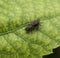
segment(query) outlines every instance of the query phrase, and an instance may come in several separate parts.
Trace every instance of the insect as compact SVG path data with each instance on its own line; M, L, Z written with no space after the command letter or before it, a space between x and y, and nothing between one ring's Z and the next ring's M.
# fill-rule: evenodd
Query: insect
M33 21L29 24L28 24L26 28L25 27L26 32L30 32L34 30L34 29L38 29L39 25L39 20L38 19Z

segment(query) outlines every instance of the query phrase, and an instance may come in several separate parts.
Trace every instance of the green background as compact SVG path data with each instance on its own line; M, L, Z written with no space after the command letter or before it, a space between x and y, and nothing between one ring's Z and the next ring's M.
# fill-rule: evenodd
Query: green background
M0 58L42 58L42 56L47 54L52 53L52 49L58 47L60 44L60 0L0 0ZM36 30L28 34L26 33L25 28L28 23L38 18L39 18L40 18L40 23L41 25L39 26L39 30Z

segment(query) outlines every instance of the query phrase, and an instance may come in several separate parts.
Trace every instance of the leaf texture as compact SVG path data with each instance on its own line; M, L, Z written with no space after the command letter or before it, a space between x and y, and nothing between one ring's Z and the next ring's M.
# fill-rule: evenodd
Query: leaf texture
M52 52L52 49L60 45L60 0L0 0L0 58L42 58L43 55L47 54ZM40 18L41 26L39 26L39 30L36 31L36 30L28 34L26 33L25 29L26 25L30 23L32 21L38 18L39 18Z

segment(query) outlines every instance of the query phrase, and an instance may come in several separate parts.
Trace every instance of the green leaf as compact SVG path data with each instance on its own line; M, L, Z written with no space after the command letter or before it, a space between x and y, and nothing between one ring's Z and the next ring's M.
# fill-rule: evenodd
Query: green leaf
M60 45L60 0L0 0L0 58L42 58L43 55L47 54L52 52L52 49ZM39 18L40 18L41 25L39 26L39 30L34 31L28 34L26 33L25 28L28 23L38 18Z

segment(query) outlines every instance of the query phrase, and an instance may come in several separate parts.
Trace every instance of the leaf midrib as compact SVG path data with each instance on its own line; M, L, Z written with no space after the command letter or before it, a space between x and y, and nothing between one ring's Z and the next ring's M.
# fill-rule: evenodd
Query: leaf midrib
M28 22L24 24L23 24L18 27L15 28L15 29L7 31L8 32L4 32L0 33L0 36L7 35L5 34L13 33L18 30L26 26L29 22ZM50 19L55 18L59 16L60 16L60 13L54 16L42 18L43 19L49 20L47 19L52 20Z

